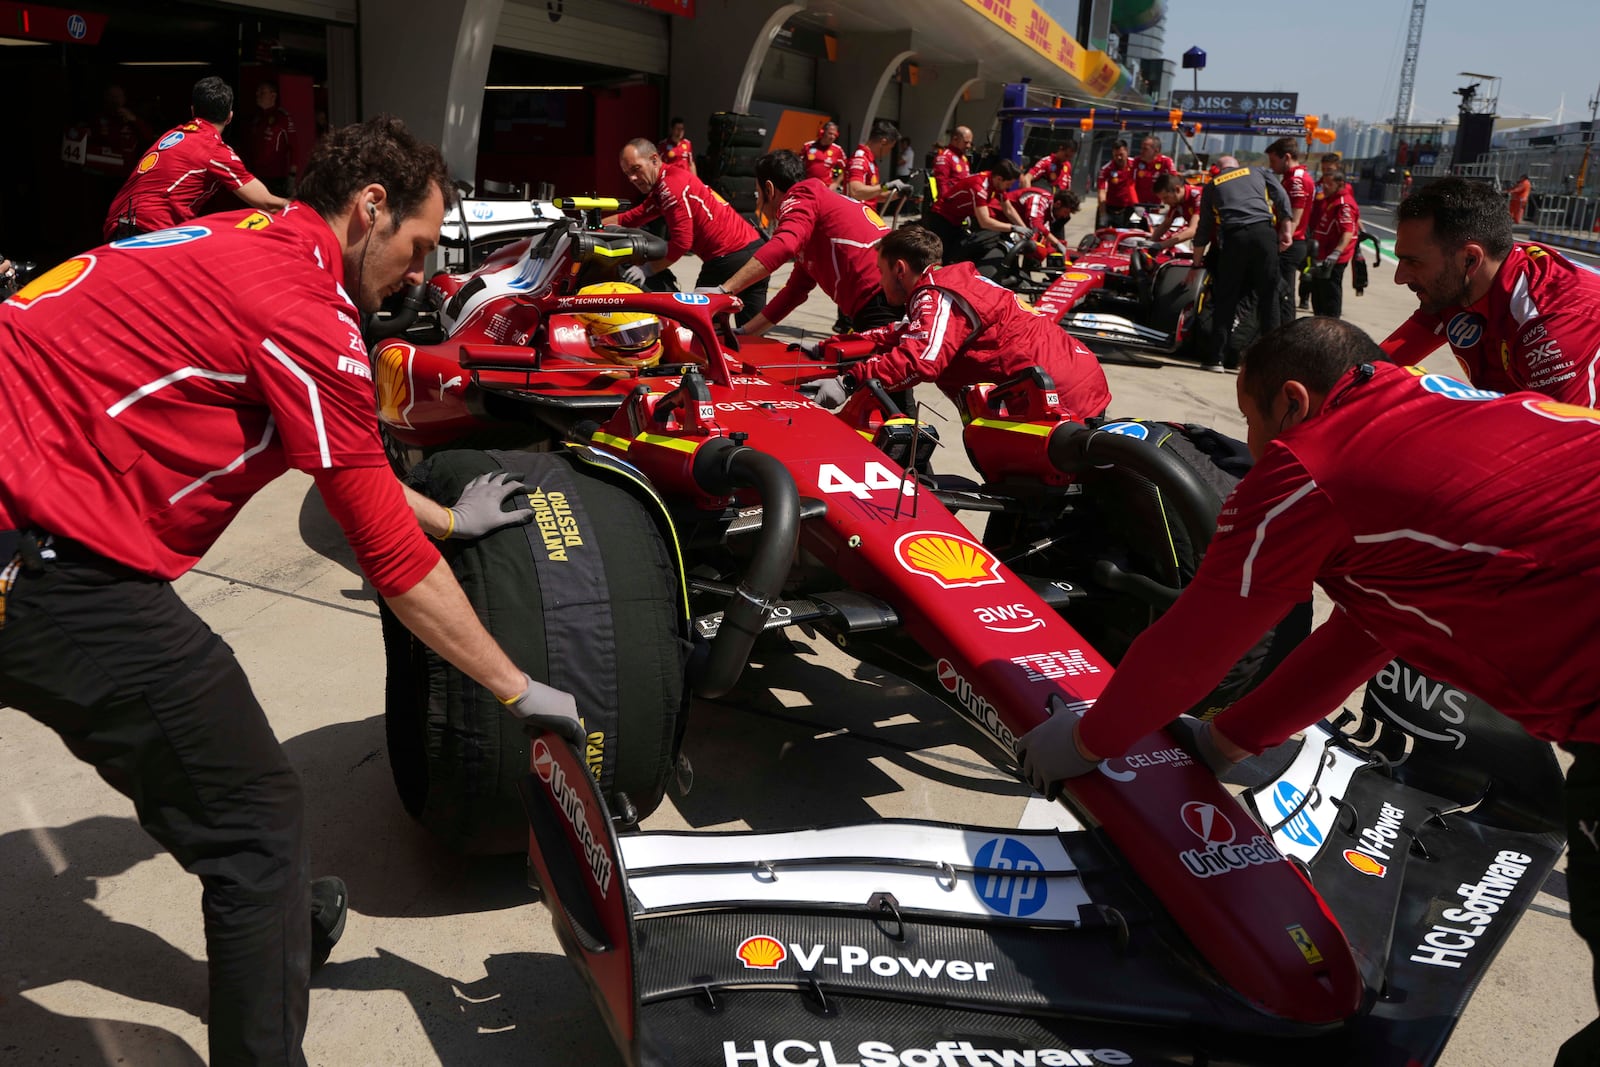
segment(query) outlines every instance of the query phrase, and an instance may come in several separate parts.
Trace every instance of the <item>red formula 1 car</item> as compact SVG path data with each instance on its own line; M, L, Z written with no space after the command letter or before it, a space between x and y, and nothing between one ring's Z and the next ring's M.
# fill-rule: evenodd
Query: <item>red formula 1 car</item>
M1249 765L1256 777L1237 798L1162 732L1094 775L1068 782L1063 799L1091 829L1066 833L895 821L770 833L666 834L636 830L673 777L687 696L726 694L762 633L801 624L925 687L989 738L997 766L1012 768L1012 741L1051 714L1073 714L1095 702L1128 640L1176 595L1211 533L1220 504L1186 429L1137 420L1086 426L1038 371L962 395L963 438L982 483L925 474L928 431L870 382L836 415L818 408L797 385L837 369L731 333L732 296L628 292L604 283L621 265L661 255L660 241L639 231L597 229L598 200L542 205L528 233L469 273L440 275L401 314L372 326L383 430L414 484L444 500L484 470L519 472L534 521L445 552L494 632L529 671L577 694L589 734L581 749L548 734L526 739L494 703L390 624L388 726L396 780L408 809L463 847L496 847L520 833L558 932L630 1065L1423 1064L1437 1057L1470 991L1561 851L1559 776L1550 750L1466 695L1397 679L1365 710ZM1466 927L1450 919L1466 894L1495 905ZM603 337L628 337L627 357L596 358ZM955 517L962 509L988 514L981 540ZM651 317L661 321L660 349L647 349Z

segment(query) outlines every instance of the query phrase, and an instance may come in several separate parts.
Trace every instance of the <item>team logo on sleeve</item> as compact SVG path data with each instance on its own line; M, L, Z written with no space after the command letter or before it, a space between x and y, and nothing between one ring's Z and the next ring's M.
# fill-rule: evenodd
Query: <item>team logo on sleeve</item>
M212 230L203 226L183 226L142 234L111 242L110 247L121 250L131 250L165 248L184 244L210 236Z
M1453 347L1463 349L1474 347L1484 337L1485 319L1481 315L1470 312L1460 312L1447 323L1446 334L1448 341Z
M164 150L169 149L177 145L185 139L185 134L181 130L177 130L170 133L161 139L157 145L157 149Z
M1523 406L1528 410L1543 417L1562 422L1585 422L1600 425L1600 410L1549 400L1528 400L1523 402Z
M1117 422L1103 425L1097 428L1102 432L1125 436L1144 441L1149 435L1149 427L1136 422Z
M5 302L25 309L38 301L65 294L90 273L96 262L94 255L79 255L58 265L32 281Z
M138 173L142 174L147 172L153 168L159 159L159 152L150 152L142 158L136 168Z
M255 211L236 224L235 228L249 230L263 230L272 224L272 217L265 212Z
M1420 376L1419 383L1426 391L1458 401L1483 401L1501 398L1504 394L1494 391L1478 389L1464 382L1441 374L1430 373Z
M868 222L878 229L888 229L887 225L881 216L874 209L871 205L863 203L861 206L864 214Z
M415 351L412 345L402 343L392 343L380 349L375 360L377 375L376 381L380 416L384 421L394 425L410 427L410 413L415 397L415 391L411 380L410 363Z

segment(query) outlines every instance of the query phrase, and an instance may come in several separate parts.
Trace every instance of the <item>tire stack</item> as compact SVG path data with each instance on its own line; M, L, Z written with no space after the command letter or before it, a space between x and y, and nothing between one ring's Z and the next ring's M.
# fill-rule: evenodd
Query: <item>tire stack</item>
M721 112L712 115L709 123L707 156L709 167L708 183L736 210L753 221L757 211L755 162L768 151L769 131L766 119L758 115Z

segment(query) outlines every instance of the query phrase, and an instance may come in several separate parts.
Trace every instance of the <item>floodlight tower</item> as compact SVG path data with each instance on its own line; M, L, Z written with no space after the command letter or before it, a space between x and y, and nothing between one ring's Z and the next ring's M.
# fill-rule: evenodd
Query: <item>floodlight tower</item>
M1409 26L1403 64L1399 82L1397 101L1392 124L1397 127L1409 123L1411 117L1417 64L1424 19L1426 0L1412 0Z

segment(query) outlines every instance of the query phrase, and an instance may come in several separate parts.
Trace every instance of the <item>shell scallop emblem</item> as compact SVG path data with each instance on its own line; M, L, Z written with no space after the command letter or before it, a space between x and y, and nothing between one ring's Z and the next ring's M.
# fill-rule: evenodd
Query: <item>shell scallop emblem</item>
M1345 849L1342 856L1350 866L1361 873L1372 877L1383 878L1387 872L1387 865L1369 856L1354 849Z
M747 969L775 969L787 956L786 950L780 942L767 935L757 935L746 939L738 948L736 954Z
M996 558L980 545L955 535L931 532L919 532L903 535L896 543L895 556L906 570L934 579L944 589L1000 584L1002 580L997 573L999 564Z

